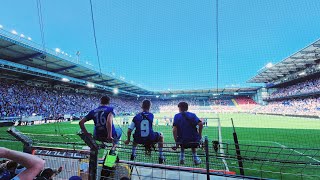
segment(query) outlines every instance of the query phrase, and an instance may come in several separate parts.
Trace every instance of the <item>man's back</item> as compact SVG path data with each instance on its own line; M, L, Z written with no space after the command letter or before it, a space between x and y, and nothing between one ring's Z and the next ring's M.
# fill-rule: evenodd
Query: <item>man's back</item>
M99 106L99 107L89 112L89 113L86 117L87 119L91 119L93 120L95 125L94 134L95 137L107 137L107 127L106 129L107 119L108 116L111 112L114 116L113 108L108 106ZM115 129L113 123L112 125L112 136L116 135L115 134Z
M173 126L177 127L178 136L177 141L184 144L187 143L194 142L198 142L200 139L201 138L197 130L197 126L200 121L198 117L193 113L189 112L183 112L175 115L174 119Z
M154 117L152 113L147 112L143 112L138 114L133 118L133 121L136 129L134 134L133 137L136 138L140 139L141 138L148 138L150 134L151 136L153 133L153 127L152 129L153 119Z

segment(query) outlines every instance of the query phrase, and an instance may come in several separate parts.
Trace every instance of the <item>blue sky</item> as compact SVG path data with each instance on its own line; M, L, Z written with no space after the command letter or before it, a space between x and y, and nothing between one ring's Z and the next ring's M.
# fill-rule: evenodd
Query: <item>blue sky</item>
M209 0L176 0L172 1L144 0L93 0L98 43L101 63L103 72L112 72L146 88L152 90L177 89L191 89L212 88L216 87L216 68L215 1ZM219 49L219 87L242 86L250 86L255 85L244 83L256 74L258 70L269 62L275 63L290 55L314 41L320 38L320 0L301 1L295 0L223 0L219 0ZM81 53L80 57L83 62L87 61L97 67L97 65L90 12L89 0L42 0L42 6L46 46L52 48L58 48L73 55L79 50ZM14 29L19 33L32 37L33 41L41 43L36 4L36 0L2 0L0 10L0 23L5 29L10 30Z

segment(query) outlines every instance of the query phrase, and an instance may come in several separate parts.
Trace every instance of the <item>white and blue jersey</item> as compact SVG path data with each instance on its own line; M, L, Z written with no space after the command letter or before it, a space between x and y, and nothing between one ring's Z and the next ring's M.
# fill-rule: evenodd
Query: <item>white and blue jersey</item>
M132 131L135 129L134 135L133 133L134 142L139 144L154 143L159 141L160 135L159 133L153 131L152 124L153 126L153 121L154 117L152 113L147 112L143 112L138 114L133 118L131 125L129 127Z
M198 123L201 122L199 118L193 113L189 112L183 112L175 115L173 125L174 126L177 128L177 143L184 145L196 142L199 142L201 138L198 132L197 127Z

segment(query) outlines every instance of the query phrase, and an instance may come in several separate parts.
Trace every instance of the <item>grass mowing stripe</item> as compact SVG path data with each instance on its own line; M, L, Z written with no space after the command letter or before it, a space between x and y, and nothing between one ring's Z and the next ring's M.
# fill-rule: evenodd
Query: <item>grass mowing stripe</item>
M286 146L277 142L273 142L278 145L279 145L279 146L290 150L301 155L306 156L306 157L311 159L315 161L320 163L320 160L314 158L304 154L305 153L302 153L294 149L290 148L289 148Z

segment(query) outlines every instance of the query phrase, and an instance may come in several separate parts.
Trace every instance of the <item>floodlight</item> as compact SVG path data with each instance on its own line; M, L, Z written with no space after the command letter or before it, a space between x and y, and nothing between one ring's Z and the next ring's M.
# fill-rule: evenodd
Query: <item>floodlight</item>
M33 39L30 37L26 38L31 41Z
M55 52L60 53L61 51L58 47L57 49L56 47Z
M156 98L159 98L159 95L157 95Z
M271 62L267 64L266 67L266 68L270 68L274 66L273 65Z
M24 38L26 36L23 34L21 34L20 37Z
M92 88L96 87L93 85L95 84L90 83L87 83L87 87Z
M18 33L14 30L12 30L11 33L17 35Z
M71 81L67 78L62 78L61 80L64 82L68 82Z
M140 96L141 95L137 95L138 99Z
M114 88L113 91L114 94L118 94L119 93L119 89L118 88Z
M302 76L306 74L306 72L302 71L304 72L299 73L299 76Z

